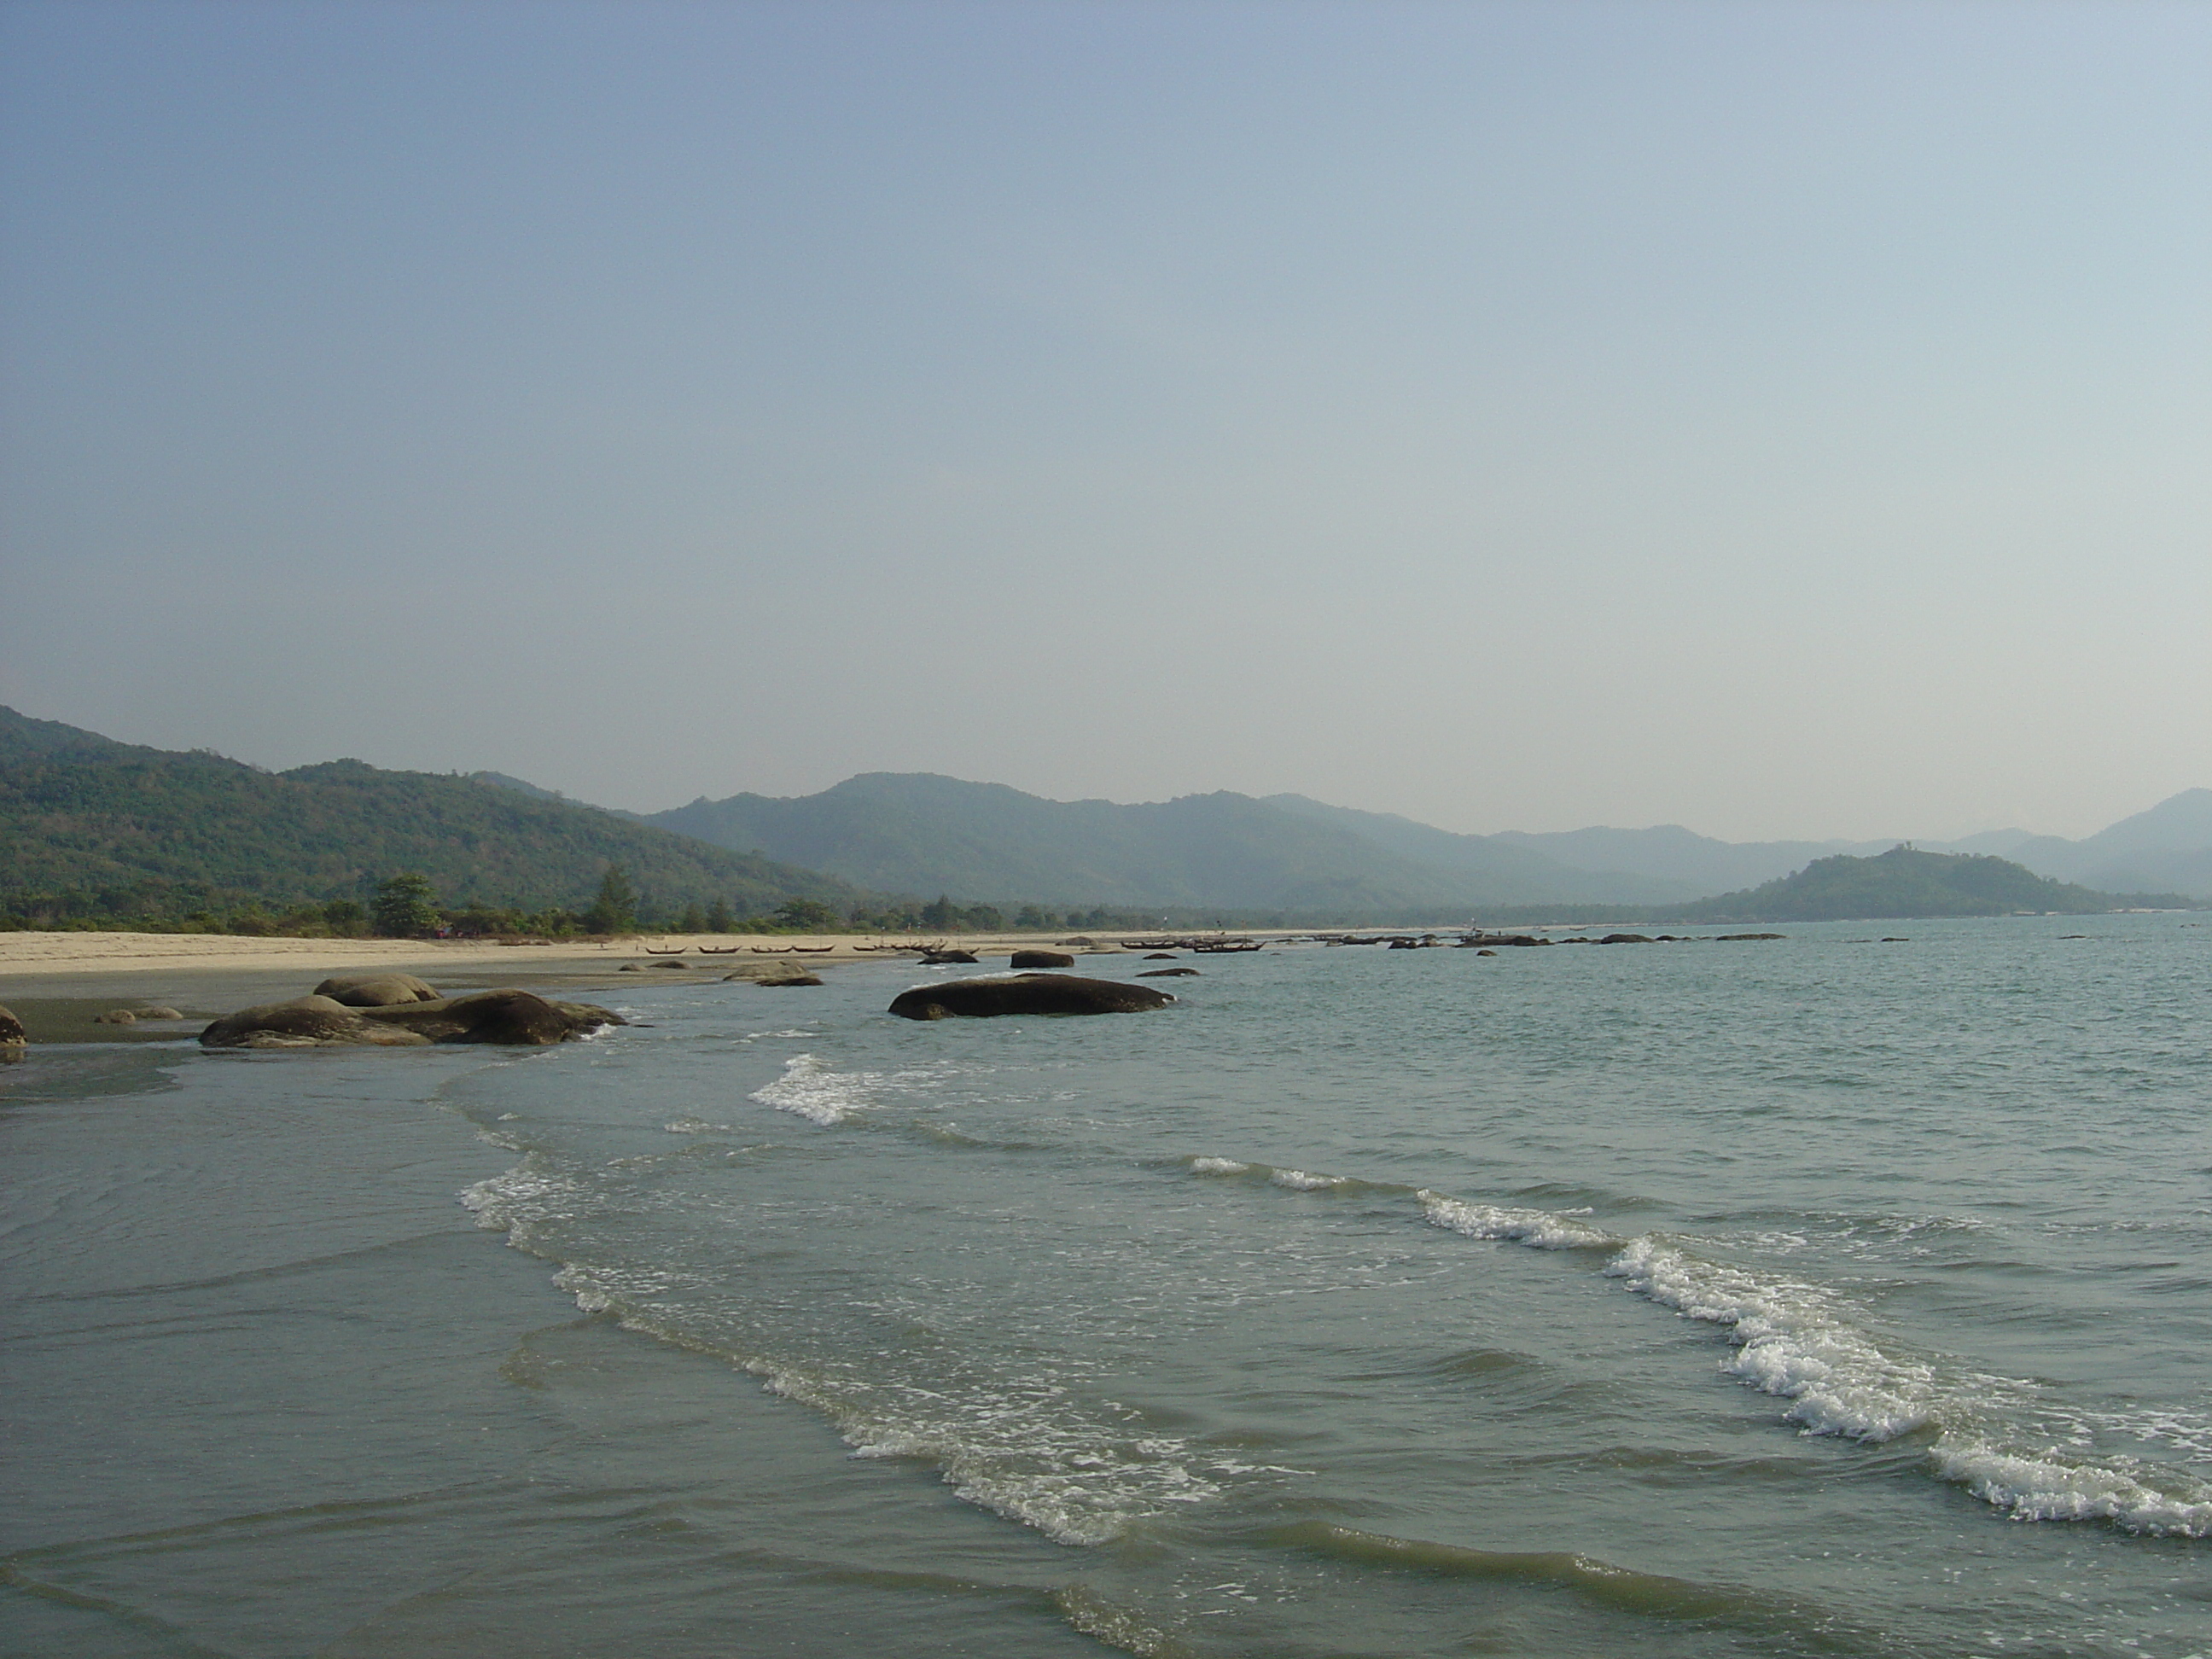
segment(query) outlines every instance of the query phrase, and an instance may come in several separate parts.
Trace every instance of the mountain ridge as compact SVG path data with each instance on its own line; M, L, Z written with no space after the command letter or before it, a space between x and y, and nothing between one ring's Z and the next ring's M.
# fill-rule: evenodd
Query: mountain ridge
M544 799L466 776L384 770L347 758L274 773L205 750L168 752L0 710L0 906L20 916L131 916L172 921L205 909L294 906L364 898L375 880L407 870L428 876L448 903L538 908L587 903L610 865L620 866L648 901L673 906L720 900L757 911L796 897L849 904L865 896L841 879L695 842L594 807Z

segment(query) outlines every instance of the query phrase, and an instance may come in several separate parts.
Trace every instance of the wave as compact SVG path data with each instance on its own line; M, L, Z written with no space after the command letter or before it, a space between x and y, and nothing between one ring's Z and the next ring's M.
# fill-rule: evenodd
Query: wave
M584 1312L611 1317L623 1328L730 1363L761 1378L769 1391L813 1409L828 1419L859 1458L918 1458L933 1463L958 1496L1066 1544L1095 1546L1109 1542L1144 1519L1213 1498L1228 1478L1289 1472L1206 1455L1180 1437L1120 1426L1077 1397L1069 1382L1056 1375L988 1378L957 1364L923 1387L911 1381L872 1382L848 1365L736 1351L696 1334L661 1298L683 1281L653 1272L569 1263L554 1276Z
M1300 1169L1211 1156L1196 1156L1183 1160L1183 1164L1192 1174L1229 1179L1243 1179L1292 1191L1353 1193L1404 1193L1408 1189L1395 1184L1374 1182L1352 1176L1318 1173Z
M1745 1590L1644 1572L1571 1552L1494 1552L1376 1533L1323 1522L1301 1522L1277 1528L1271 1536L1276 1544L1353 1563L1473 1579L1501 1580L1560 1589L1609 1608L1649 1617L1711 1624L1797 1624L1814 1629L1817 1621L1785 1603Z
M1832 1294L1784 1278L1764 1278L1739 1267L1705 1260L1646 1236L1629 1242L1603 1270L1633 1291L1687 1318L1726 1326L1737 1346L1722 1369L1750 1386L1793 1402L1784 1417L1812 1432L1879 1442L1908 1432L1929 1421L1936 1401L1936 1373L1930 1365L1895 1360L1840 1315Z
M1472 1203L1423 1188L1414 1194L1431 1224L1475 1238L1517 1243L1542 1249L1559 1250L1617 1248L1622 1241L1583 1222L1580 1218L1588 1212L1566 1213Z
M787 1059L783 1076L752 1092L750 1098L827 1127L845 1121L873 1103L884 1092L932 1080L933 1074L927 1072L882 1073L866 1071L837 1072L823 1066L809 1052Z
M2090 1447L2099 1431L2172 1445L2193 1455L2212 1443L2212 1428L2173 1412L2102 1414L2077 1412L2051 1402L2035 1383L1981 1373L1950 1358L1897 1352L1868 1332L1843 1297L1817 1285L1709 1259L1655 1235L1615 1238L1573 1214L1479 1204L1425 1189L1417 1194L1431 1224L1470 1237L1550 1250L1607 1249L1614 1252L1601 1270L1636 1293L1686 1318L1725 1328L1733 1349L1720 1368L1744 1385L1791 1403L1784 1416L1807 1433L1880 1443L1928 1430L1930 1470L2019 1521L2104 1521L2136 1533L2212 1538L2212 1481L2119 1453L2061 1450L2057 1440Z

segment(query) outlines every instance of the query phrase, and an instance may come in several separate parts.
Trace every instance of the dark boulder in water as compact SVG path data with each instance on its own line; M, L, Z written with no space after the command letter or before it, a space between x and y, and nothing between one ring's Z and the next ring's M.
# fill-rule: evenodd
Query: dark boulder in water
M1595 942L1601 945L1656 943L1650 937L1638 934L1622 933L1613 933L1604 936Z
M924 951L922 959L925 965L961 964L977 964L978 959L973 952L957 949L934 949Z
M1011 966L1016 969L1039 969L1072 967L1076 960L1073 955L1048 950L1030 949L1014 951L1011 958Z
M605 1026L628 1024L622 1017L598 1006L554 1001L525 990L507 988L434 1002L396 1006L363 1012L364 1019L381 1025L398 1027L440 1043L489 1043L512 1046L549 1046Z
M27 1042L26 1031L19 1018L5 1006L0 1006L0 1048L21 1046Z
M1136 976L1142 978L1182 976L1199 976L1200 970L1187 967L1177 967L1167 969L1142 971Z
M1150 960L1176 960L1175 953L1167 951L1156 951L1148 954L1142 959Z
M1755 941L1781 939L1787 936L1773 933L1743 933L1716 935L1716 942Z
M370 1007L438 1000L442 994L420 978L402 973L379 975L327 978L316 987L313 994L330 999L349 1007Z
M248 1007L220 1018L203 1030L198 1042L208 1048L289 1048L337 1046L422 1046L431 1039L410 1030L371 1023L358 1011L323 995L309 995L283 1002Z
M1056 974L1030 974L1020 977L959 980L915 988L895 998L888 1012L909 1019L927 1020L959 1017L982 1018L1024 1014L1091 1014L1150 1011L1174 1002L1174 997L1154 988Z

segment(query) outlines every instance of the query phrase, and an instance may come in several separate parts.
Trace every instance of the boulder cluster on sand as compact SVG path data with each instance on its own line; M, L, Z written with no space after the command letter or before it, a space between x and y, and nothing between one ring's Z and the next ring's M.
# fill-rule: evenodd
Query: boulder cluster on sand
M412 994L401 1000L349 1006L341 994L380 994L362 988L380 982L333 981L307 996L238 1011L214 1021L199 1034L202 1046L213 1048L287 1048L349 1046L422 1046L433 1043L484 1043L513 1046L548 1046L626 1020L602 1006L547 1000L526 990L507 988L446 999L418 981L412 982L430 994L427 1000Z
M888 1009L892 1014L919 1021L962 1017L980 1018L1025 1014L1090 1014L1149 1011L1173 1003L1176 998L1154 988L1058 974L1032 973L1013 977L957 980L914 988L896 997Z

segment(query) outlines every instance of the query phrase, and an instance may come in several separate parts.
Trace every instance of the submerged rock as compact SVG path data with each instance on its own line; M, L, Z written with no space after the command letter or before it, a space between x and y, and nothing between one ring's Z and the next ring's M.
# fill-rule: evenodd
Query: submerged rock
M204 1047L300 1048L334 1046L422 1046L431 1039L410 1030L372 1024L359 1012L324 995L312 994L284 1002L256 1006L220 1018L204 1029L198 1039Z
M1039 969L1073 967L1075 959L1073 955L1058 951L1037 949L1015 951L1011 957L1011 967L1016 969Z
M1187 967L1177 967L1167 969L1142 971L1136 976L1140 978L1183 976L1199 976L1200 970Z
M26 1031L20 1019L13 1012L3 1006L0 1006L0 1048L12 1048L22 1046L27 1042Z
M316 987L313 994L330 999L349 1007L369 1007L438 1000L442 994L418 977L403 974L327 978Z
M960 964L976 964L979 959L973 952L957 949L925 950L922 957L923 965Z
M142 1021L173 1021L184 1019L185 1016L179 1011L165 1006L155 1006L136 1010L136 1018Z
M134 1012L127 1009L113 1009L94 1017L94 1023L113 1025L128 1025L136 1024L138 1017Z
M914 988L894 999L888 1012L909 1019L927 1020L956 1017L983 1018L1021 1014L1088 1014L1149 1011L1173 1003L1174 997L1153 988L1055 974L1030 974L1019 977L958 980Z

